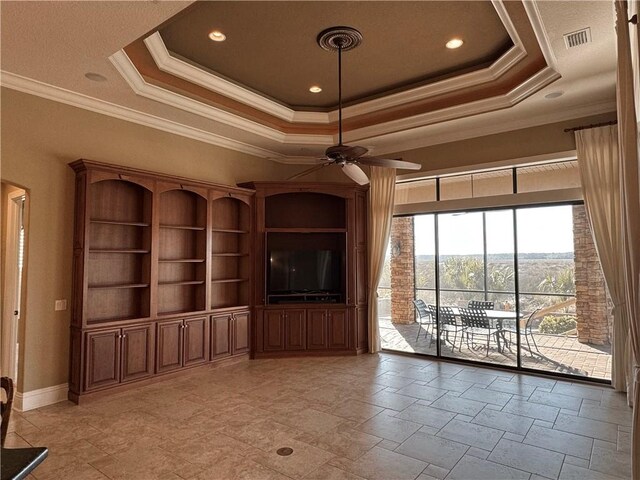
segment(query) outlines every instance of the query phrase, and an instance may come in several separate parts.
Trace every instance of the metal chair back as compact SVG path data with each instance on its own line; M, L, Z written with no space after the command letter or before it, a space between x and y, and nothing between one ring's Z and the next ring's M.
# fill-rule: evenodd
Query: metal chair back
M481 328L486 329L491 328L491 324L484 309L468 308L460 308L461 319L464 326L475 328Z
M492 301L484 301L472 300L468 302L468 308L472 309L493 310L494 308L494 302Z
M434 318L436 317L431 317L431 314L426 305L422 299L416 299L412 301L421 320L429 317Z

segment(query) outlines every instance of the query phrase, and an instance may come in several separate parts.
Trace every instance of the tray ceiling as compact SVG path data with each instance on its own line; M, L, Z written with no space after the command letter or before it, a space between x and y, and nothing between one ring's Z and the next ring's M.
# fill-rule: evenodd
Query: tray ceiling
M335 108L337 103L337 54L323 51L316 43L317 33L334 25L351 25L363 34L364 43L358 48L343 55L343 93L346 103L352 103L421 85L439 79L487 67L514 45L491 2L486 1L434 2L332 2L200 2L164 25L159 32L169 52L238 84L256 91L292 108ZM463 47L455 50L445 49L445 42L455 37L464 39ZM212 42L207 35L213 30L219 30L227 36L225 42ZM311 85L319 85L324 90L317 94L308 92Z

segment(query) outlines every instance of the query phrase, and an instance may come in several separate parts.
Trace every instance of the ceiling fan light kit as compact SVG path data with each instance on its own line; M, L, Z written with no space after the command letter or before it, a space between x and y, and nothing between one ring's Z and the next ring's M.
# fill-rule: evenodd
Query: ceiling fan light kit
M294 175L287 180L292 180L302 177L319 170L329 165L334 164L341 166L343 173L360 185L369 184L369 179L358 165L379 166L384 167L415 170L419 170L421 165L400 160L384 159L365 155L369 152L367 148L360 146L348 146L343 144L342 105L342 53L353 49L359 46L363 40L362 34L356 28L345 26L337 26L326 29L319 33L316 40L319 46L326 51L338 53L338 107L339 139L338 144L330 147L325 152L325 157L321 158L326 162Z

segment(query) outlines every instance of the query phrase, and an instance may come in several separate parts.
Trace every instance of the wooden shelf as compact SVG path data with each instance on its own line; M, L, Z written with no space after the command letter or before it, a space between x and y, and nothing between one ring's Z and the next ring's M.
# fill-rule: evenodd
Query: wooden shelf
M116 225L125 226L150 227L150 223L138 222L133 222L117 221L109 220L91 219L90 222L96 224Z
M225 229L219 228L214 228L213 227L212 232L219 233L226 233L243 234L247 234L250 232L247 230Z
M215 279L210 282L214 283L236 283L248 281L248 279L244 278L236 278L232 279Z
M158 312L158 317L172 316L177 315L183 315L187 313L190 315L195 313L196 314L200 312L204 312L206 310L202 309L204 310L180 310L164 312Z
M196 258L194 259L161 259L160 258L159 263L201 263L205 261L205 259L203 258Z
M89 289L120 289L141 288L145 288L149 287L149 284L141 283L133 283L131 284L122 284L100 285L89 285Z
M169 229L190 230L197 231L201 231L205 230L205 227L194 226L184 225L174 225L162 224L161 223L160 228Z
M151 252L149 250L139 249L90 249L89 252L92 253L112 253L133 254L147 254Z
M235 253L232 252L228 253L212 253L212 256L217 257L244 257L250 255L247 253Z
M346 233L348 229L344 228L266 228L264 232L271 233Z
M195 285L199 285L204 284L204 281L201 281L196 280L192 281L188 281L170 282L162 282L157 285L161 286L176 286Z

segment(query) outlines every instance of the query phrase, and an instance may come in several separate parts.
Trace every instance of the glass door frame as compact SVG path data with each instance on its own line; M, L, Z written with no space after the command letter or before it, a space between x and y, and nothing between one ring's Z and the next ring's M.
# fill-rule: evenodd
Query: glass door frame
M507 365L447 356L443 356L441 351L440 306L440 277L439 218L439 214L447 214L511 210L513 218L514 264L515 313L517 318L520 319L520 298L521 294L519 286L520 270L519 272L518 230L517 211L521 209L541 207L566 206L584 205L584 201L574 200L543 203L510 205L490 207L474 207L457 210L444 210L440 211L397 215L392 218L414 217L422 215L434 215L435 257L434 261L435 289L428 288L420 289L414 285L414 292L420 290L435 291L436 321L436 354L417 352L404 352L390 349L382 348L384 352L415 356L422 356L455 363L488 367L533 374L563 378L585 382L611 385L611 379L583 376L567 373L534 369L522 365L522 360L520 322L516 320L516 366ZM486 272L487 243L486 238L486 220L483 215L483 253L485 260L483 267ZM436 182L436 194L439 199L439 182ZM486 287L486 275L483 283ZM487 291L481 292L477 293L491 293Z

